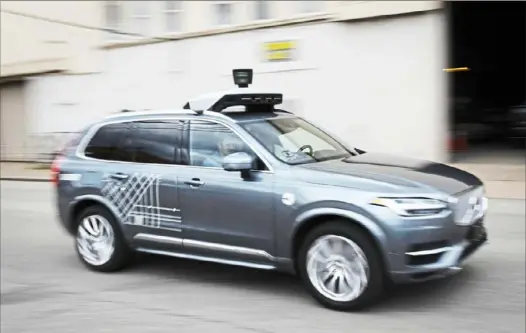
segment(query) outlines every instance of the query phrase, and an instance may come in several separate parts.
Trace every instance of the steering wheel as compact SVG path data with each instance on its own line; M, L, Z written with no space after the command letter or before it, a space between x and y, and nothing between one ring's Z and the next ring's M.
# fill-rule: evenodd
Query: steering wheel
M303 150L308 149L309 151L309 153L308 154L312 156L314 152L313 149L314 148L310 145L305 145L301 146L298 150L298 152L302 152Z

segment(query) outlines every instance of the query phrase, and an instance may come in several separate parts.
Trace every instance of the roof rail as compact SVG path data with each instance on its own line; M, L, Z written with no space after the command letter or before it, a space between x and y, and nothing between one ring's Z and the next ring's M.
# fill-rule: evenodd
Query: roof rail
M181 109L163 109L155 110L149 109L151 110L127 110L123 111L113 114L108 115L105 117L106 119L111 118L115 118L122 117L128 115L132 116L153 115L179 114L196 114L196 112L192 110L186 109L185 110Z

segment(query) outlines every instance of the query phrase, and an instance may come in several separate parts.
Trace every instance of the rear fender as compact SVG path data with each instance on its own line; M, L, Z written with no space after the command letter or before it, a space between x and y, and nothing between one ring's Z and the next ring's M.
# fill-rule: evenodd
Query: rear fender
M94 201L98 203L109 210L113 214L116 219L118 223L117 223L124 235L124 227L122 221L122 217L117 208L112 202L105 198L99 195L88 194L86 195L82 195L75 197L74 201L70 204L69 211L69 219L70 223L73 223L75 217L74 214L75 208L82 202L87 200Z

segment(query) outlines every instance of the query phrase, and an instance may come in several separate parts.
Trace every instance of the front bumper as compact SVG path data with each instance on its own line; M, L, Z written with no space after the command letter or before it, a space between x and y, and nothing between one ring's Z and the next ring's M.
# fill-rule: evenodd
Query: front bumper
M488 234L482 218L466 228L465 236L457 243L450 245L414 251L405 252L402 259L398 257L398 262L403 261L404 265L398 269L390 272L392 281L396 283L406 283L426 281L444 277L460 272L462 263L488 241Z

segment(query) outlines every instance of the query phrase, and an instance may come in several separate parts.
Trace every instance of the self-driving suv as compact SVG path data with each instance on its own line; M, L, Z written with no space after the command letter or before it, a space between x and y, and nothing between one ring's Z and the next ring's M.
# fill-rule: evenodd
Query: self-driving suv
M282 94L255 91L245 85L230 91L203 96L190 101L180 110L124 112L110 116L90 126L65 148L52 165L60 222L74 238L76 251L81 261L90 269L107 272L121 269L129 262L135 251L298 274L314 298L326 307L339 310L358 310L378 299L386 283L409 283L443 277L459 270L463 261L486 242L487 236L483 221L487 206L483 184L473 175L443 164L369 152L350 147L304 119L278 108L283 98Z

